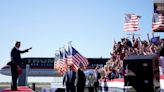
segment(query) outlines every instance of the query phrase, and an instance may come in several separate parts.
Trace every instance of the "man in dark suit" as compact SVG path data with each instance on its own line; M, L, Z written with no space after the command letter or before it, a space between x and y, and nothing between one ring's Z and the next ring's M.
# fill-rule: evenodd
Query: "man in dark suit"
M76 83L77 88L77 92L84 92L85 85L86 79L86 77L83 71L84 67L82 64L79 64L79 68L77 72L77 80L76 78L77 82L77 85Z
M72 66L68 66L68 70L67 71L64 75L63 80L63 85L66 85L66 92L75 92L75 82L76 76L76 72L74 71L73 70Z
M11 65L10 63L11 67L12 80L11 89L13 90L17 90L17 80L19 75L21 71L19 70L21 70L22 62L21 55L19 54L27 52L31 49L33 48L30 48L22 51L20 50L19 49L21 45L21 44L18 40L15 44L15 45L12 50L11 53Z

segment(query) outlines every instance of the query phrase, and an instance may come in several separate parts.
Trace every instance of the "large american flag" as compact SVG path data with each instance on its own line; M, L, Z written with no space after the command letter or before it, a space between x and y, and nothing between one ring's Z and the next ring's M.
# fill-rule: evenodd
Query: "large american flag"
M139 18L141 17L134 14L126 14L125 17L124 27L124 31L127 32L135 31L139 30Z
M77 71L78 67L79 67L79 64L82 64L84 67L87 67L89 63L88 63L88 59L83 56L75 48L71 46L69 50L72 52L70 54L67 60L68 64L71 63L73 65L73 68L74 70ZM72 50L72 51L71 50Z
M155 13L154 12L153 17L152 21L153 19L152 24L152 30L155 32L164 30L164 16L161 14Z

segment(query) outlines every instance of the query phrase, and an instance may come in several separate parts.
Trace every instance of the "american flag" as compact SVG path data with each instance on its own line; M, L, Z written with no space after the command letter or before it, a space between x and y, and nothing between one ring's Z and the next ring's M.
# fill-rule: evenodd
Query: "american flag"
M155 13L154 12L153 17L152 21L153 19L152 24L152 30L155 32L159 31L164 30L164 16L161 14Z
M73 68L76 72L80 63L81 64L85 67L88 66L89 63L88 62L87 58L86 58L79 53L75 48L71 46L69 50L69 51L72 50L69 57L68 57L67 61L68 63L72 63L73 67Z
M65 52L59 51L59 59L55 62L55 66L54 66L58 71L60 74L64 74L65 71L66 73L67 67L66 59L65 55L66 57Z
M127 32L135 31L139 30L139 18L141 17L134 14L126 14L125 17L124 27L124 31Z

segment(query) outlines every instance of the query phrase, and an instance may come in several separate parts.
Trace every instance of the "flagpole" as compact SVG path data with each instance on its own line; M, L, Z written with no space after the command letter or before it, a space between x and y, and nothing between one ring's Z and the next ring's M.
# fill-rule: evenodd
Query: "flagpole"
M57 61L57 56L58 50L56 50L55 53L54 61Z
M65 61L67 66L68 66L66 58L66 54L65 45L63 47L63 61Z
M69 41L68 43L68 47L70 51L70 55L72 56L72 41Z
M152 34L152 38L154 38L154 31Z
M150 43L149 32L148 34L147 32L147 38L150 45Z
M71 45L72 43L72 41L70 41L69 40L68 45Z
M68 44L68 60L69 58L68 64L70 64L71 66L72 62L72 54L71 45L72 41L69 41Z
M56 49L54 56L54 66L53 66L55 70L55 66L57 55L57 51Z

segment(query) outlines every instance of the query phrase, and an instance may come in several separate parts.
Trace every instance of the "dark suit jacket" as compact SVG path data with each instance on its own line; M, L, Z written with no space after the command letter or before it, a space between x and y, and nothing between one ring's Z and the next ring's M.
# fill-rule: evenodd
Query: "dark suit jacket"
M84 87L85 86L86 78L84 72L82 70L78 69L77 74L77 86L83 86Z
M72 77L70 82L70 80L68 72L66 72L63 78L63 86L65 84L67 86L74 86L76 77L76 72L72 71Z
M15 47L14 47L11 52L11 60L12 64L15 64L21 66L22 64L21 55L19 54L23 53L28 52L28 49L21 51L19 50Z

